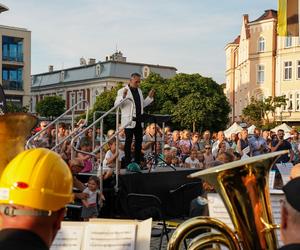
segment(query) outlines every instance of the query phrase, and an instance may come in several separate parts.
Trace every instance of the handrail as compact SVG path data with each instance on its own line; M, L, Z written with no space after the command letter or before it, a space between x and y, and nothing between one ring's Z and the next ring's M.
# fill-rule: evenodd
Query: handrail
M77 132L78 131L74 131L74 124L75 108L81 104L82 103L86 103L86 120L85 118L86 124L88 119L89 102L86 100L81 100L66 111L54 120L48 124L45 128L41 130L27 140L25 147L27 149L33 148L32 147L32 142L33 140L44 132L51 126L55 124L56 134L56 141L55 146L51 149L53 150L60 145L65 141L71 137L72 137L75 132ZM57 121L58 121L70 112L71 110L72 112L72 133L70 134L60 142L58 142L58 125Z
M130 98L127 97L121 101L92 123L73 137L71 141L71 159L74 159L75 155L75 151L83 153L94 157L96 156L94 152L98 152L98 150L100 150L100 161L97 174L100 179L100 191L102 194L103 190L103 177L102 179L103 171L102 150L104 146L105 145L111 140L118 135L121 129L118 127L119 121L119 110L122 105L126 102L129 101L131 102L131 107L130 112L131 116L130 121L126 124L125 124L124 128L131 124L133 120L134 108L133 110L134 104L134 100ZM100 131L102 136L103 134L103 119L113 112L115 109L116 111L116 127L115 134L108 139L104 144L103 141L103 136L100 137L100 145L99 149L93 151L92 153L81 151L77 149L74 145L74 142L84 133L89 129L99 122L100 122ZM119 180L119 163L117 159L116 161L116 183L115 188L116 192L118 190ZM116 142L116 148L118 154L119 148L119 141L117 138Z

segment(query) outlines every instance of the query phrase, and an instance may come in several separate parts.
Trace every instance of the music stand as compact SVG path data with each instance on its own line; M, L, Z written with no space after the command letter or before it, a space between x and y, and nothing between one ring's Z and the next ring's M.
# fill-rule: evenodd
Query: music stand
M155 124L154 145L154 163L157 167L158 159L159 159L166 164L166 166L170 167L171 168L175 171L176 171L176 168L168 163L158 155L156 147L157 143L157 124L160 123L164 123L169 121L171 117L172 116L166 115L157 115L143 114L142 117L142 121L146 123L153 123ZM153 163L149 169L149 173L151 172Z

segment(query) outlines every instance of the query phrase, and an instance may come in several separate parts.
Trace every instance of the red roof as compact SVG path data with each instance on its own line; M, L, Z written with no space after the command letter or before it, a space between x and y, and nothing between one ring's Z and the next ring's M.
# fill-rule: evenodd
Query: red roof
M264 14L262 15L257 19L253 21L251 21L251 23L264 20L275 18L276 20L277 16L277 11L272 9L268 9L270 10L265 10Z

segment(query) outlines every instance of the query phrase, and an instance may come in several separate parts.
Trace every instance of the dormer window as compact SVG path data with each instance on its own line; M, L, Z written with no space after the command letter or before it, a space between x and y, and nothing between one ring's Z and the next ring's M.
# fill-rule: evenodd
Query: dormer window
M144 66L142 72L143 70L143 78L147 78L149 76L150 72L150 68L148 66Z
M99 64L97 64L95 69L96 71L96 76L99 77L100 77L101 71L101 65Z
M62 70L60 73L60 80L61 82L64 81L65 77L65 71Z

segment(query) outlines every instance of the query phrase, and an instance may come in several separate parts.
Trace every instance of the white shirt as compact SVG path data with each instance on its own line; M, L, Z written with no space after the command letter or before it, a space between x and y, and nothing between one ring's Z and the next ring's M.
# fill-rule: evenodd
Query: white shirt
M200 163L198 159L196 157L193 161L191 158L192 157L188 157L187 159L186 157L185 163L188 163L190 166L190 168L198 168Z
M98 190L94 191L95 192L88 190L90 189L86 188L83 191L83 193L87 193L89 196L86 200L88 201L86 202L90 205L91 204L96 204L97 202L97 196Z

